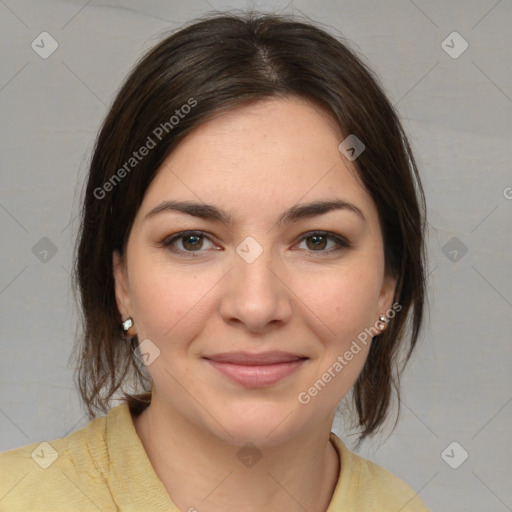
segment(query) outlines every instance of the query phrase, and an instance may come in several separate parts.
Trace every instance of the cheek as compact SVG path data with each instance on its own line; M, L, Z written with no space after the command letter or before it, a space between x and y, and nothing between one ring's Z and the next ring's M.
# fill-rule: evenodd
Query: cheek
M295 288L303 306L304 314L308 311L307 316L312 324L317 326L314 330L325 332L325 336L321 336L325 343L345 343L356 337L363 330L376 322L375 310L380 289L379 275L365 266L364 268L357 268L353 267L322 274L310 275L306 278L300 278L296 280Z
M195 332L199 330L202 324L201 319L205 314L205 310L208 306L208 292L219 279L210 273L208 280L198 271L191 268L167 265L147 257L140 258L133 268L133 273L130 279L133 309L136 316L139 330L144 337L152 339L156 344L163 343L170 339L186 339L193 336Z

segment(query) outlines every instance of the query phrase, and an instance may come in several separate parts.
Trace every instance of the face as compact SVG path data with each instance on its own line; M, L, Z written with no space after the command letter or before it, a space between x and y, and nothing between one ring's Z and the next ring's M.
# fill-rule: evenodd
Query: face
M344 136L328 113L300 99L272 99L234 110L200 126L178 146L159 169L136 216L123 257L113 253L117 303L123 319L132 316L139 341L145 344L153 386L153 401L158 400L166 411L229 443L251 441L259 446L280 442L332 422L336 406L354 384L366 360L371 339L351 350L358 336L392 306L395 281L384 276L383 242L375 203L358 180L352 163L337 149ZM338 208L300 209L309 203L339 201ZM170 202L196 203L203 208L176 211ZM342 357L350 350L353 357Z

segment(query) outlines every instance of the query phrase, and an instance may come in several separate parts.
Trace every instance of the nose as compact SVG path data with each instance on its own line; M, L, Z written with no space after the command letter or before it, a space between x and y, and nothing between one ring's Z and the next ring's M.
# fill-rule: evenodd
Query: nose
M226 322L243 326L249 331L255 333L262 333L286 323L290 320L293 310L293 293L287 285L284 272L281 266L272 261L271 251L264 251L254 261L249 262L235 253L234 266L227 276L220 308L220 313Z

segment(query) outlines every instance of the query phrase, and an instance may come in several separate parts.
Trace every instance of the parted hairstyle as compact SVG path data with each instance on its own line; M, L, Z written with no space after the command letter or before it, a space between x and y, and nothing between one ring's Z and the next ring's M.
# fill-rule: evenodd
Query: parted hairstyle
M122 319L116 305L112 256L116 249L123 255L133 222L148 187L164 160L184 138L203 123L230 110L266 99L294 97L304 99L328 110L333 115L345 137L352 133L365 144L365 149L354 162L358 177L371 196L377 208L383 236L386 275L398 279L394 300L403 307L382 333L374 337L366 362L350 394L350 406L360 442L382 426L389 412L394 390L400 405L399 383L400 375L418 340L426 303L425 241L426 209L424 194L414 157L397 113L387 98L376 76L342 37L331 35L315 23L295 16L234 11L227 13L210 13L190 23L161 41L144 55L132 70L117 94L96 139L84 193L79 234L77 239L74 272L83 329L76 341L77 364L75 376L80 394L91 420L99 411L107 413L116 395L127 401L137 415L149 405L151 398L151 379L136 355L137 336L128 339L121 328Z

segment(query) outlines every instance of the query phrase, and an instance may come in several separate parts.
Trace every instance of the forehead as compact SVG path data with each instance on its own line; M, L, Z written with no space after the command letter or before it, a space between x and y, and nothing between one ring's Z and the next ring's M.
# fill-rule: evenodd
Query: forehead
M376 211L371 198L358 179L354 164L346 159L337 148L344 137L334 117L324 109L298 98L274 98L227 112L199 126L184 139L164 161L147 191L140 211L144 215L159 202L167 200L192 200L216 205L236 215L277 212L288 208L292 204L337 197L355 203L371 217Z

